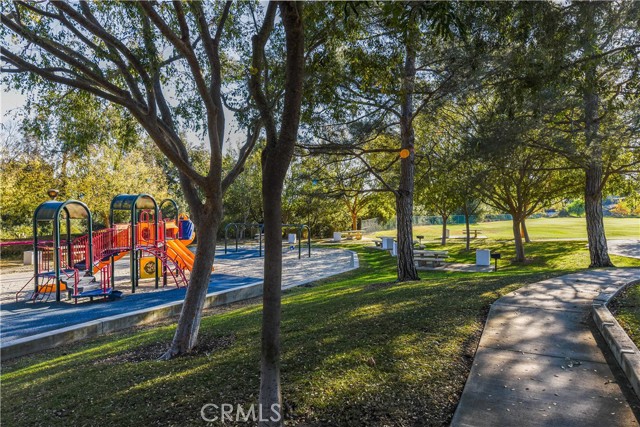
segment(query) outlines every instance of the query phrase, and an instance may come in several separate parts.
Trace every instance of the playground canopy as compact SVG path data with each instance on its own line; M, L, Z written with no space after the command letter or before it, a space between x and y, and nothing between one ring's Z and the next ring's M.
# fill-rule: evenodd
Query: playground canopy
M91 219L91 214L89 208L84 203L75 200L59 201L51 200L53 201L47 201L38 206L34 213L34 221L49 221L58 219L61 212L65 212L65 217L69 219Z
M87 219L88 235L92 235L92 218L90 210L84 203L75 200L59 201L53 200L41 203L34 212L33 219L33 247L35 260L34 265L35 291L38 292L38 279L41 272L39 271L38 254L39 250L38 241L38 222L53 222L54 273L55 277L56 301L60 301L60 295L61 291L60 284L62 270L60 248L61 244L60 233L60 221L62 218L66 219L67 239L66 238L67 252L67 267L72 268L73 260L71 246L71 233L70 220L75 219ZM91 266L90 260L93 258L93 247L89 239L87 255L86 266Z
M166 206L170 206L173 208L173 212L175 216L173 219L177 220L179 215L179 208L176 202L172 199L163 199L159 204L159 208L160 210L163 214L163 218L168 218L169 216L165 214L166 208Z
M110 209L112 214L114 210L128 210L133 212L136 209L142 210L145 209L153 209L157 214L158 206L154 198L147 194L139 194L135 195L127 194L121 194L116 196L112 199Z
M139 219L137 213L143 210L153 210L153 241L157 243L158 237L158 215L159 209L155 199L151 195L145 194L121 194L114 197L111 202L110 209L110 219L111 227L114 227L114 211L130 211L131 236L130 257L130 267L132 282L132 293L135 293L139 278L138 265L139 260L138 251L137 224ZM155 278L156 288L158 287L159 281L158 259L156 255L155 260ZM112 273L112 283L115 279L114 262L111 263Z

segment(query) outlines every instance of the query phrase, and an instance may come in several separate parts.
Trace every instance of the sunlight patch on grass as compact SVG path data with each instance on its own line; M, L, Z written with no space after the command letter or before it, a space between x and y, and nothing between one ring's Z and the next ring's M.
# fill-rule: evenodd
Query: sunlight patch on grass
M586 218L538 218L526 220L527 227L531 240L554 239L586 239ZM607 239L637 239L640 226L640 218L622 218L604 217L604 224ZM485 222L471 225L471 229L479 229L481 235L486 235L489 239L500 240L513 240L512 221L495 221L493 222ZM431 225L427 226L414 226L413 232L414 236L420 235L425 236L422 243L438 240L442 232L442 225ZM465 224L449 224L447 227L452 235L462 236L465 229ZM386 230L374 233L377 236L392 236L396 235L396 230ZM464 242L464 238L457 241Z
M180 370L171 370L168 374L152 378L138 383L133 386L119 392L118 395L126 398L126 395L138 392L146 389L150 389L158 385L175 382L201 373L210 368L210 366L206 364L202 364L192 368L180 371ZM148 363L170 365L174 362L147 362Z
M586 267L588 258L584 242L536 242L525 246L531 261L525 264L510 263L513 256L512 242L483 241L482 245L503 253L499 272L488 274L421 272L422 281L395 283L396 260L386 252L353 245L360 258L360 269L283 293L282 318L282 383L289 425L324 425L328 423L355 426L392 424L413 425L418 418L429 425L447 425L468 373L469 363L490 304L497 298L524 285ZM176 326L163 326L141 331L129 330L52 350L3 364L1 395L4 413L12 414L16 425L96 425L96 406L100 407L100 424L129 426L146 425L195 425L200 422L199 409L206 402L256 402L259 378L261 305L260 302L202 318L201 340L233 335L233 344L205 354L180 358L167 362L154 362L158 354L145 361L104 363L106 358L116 358L150 345L169 344ZM462 243L446 245L452 259L475 262L475 251L466 252ZM640 266L640 261L615 257L616 264ZM72 405L79 397L89 396L92 404ZM54 415L64 408L64 417Z

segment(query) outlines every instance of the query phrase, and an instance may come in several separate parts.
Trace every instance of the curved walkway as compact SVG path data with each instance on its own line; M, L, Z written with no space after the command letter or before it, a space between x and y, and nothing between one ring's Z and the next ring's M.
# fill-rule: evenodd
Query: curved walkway
M608 243L609 253L627 257L636 258L640 258L640 240L609 240Z
M497 300L491 307L470 374L451 425L456 426L598 426L639 426L640 406L638 398L619 375L617 365L612 370L609 363L616 363L601 350L599 333L592 324L590 310L593 300L603 290L620 286L632 280L640 280L640 269L611 269L588 271L559 277L528 285Z

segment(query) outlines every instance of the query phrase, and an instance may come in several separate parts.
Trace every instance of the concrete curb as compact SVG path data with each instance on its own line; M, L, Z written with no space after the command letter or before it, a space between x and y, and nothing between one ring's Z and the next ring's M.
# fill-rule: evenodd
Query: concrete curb
M630 382L637 395L640 397L640 352L638 348L617 321L608 308L608 303L623 290L629 286L639 282L635 280L622 285L618 288L608 288L601 292L598 297L594 299L592 306L592 315L597 327L606 341L615 358Z
M0 347L0 362L25 355L113 332L134 326L144 325L155 321L180 314L184 301L176 301L153 307L103 318L14 340L4 343ZM262 295L263 282L255 284L246 285L228 290L214 292L207 295L203 307L207 308L224 305L260 296ZM359 260L357 254L353 251L345 250L353 255L350 267L329 275L324 275L297 282L282 288L285 290L353 270L359 267Z
M153 307L99 319L14 340L4 343L0 348L0 360L2 361L47 349L116 331L130 327L147 324L165 318L180 314L184 301L177 301ZM218 306L255 297L262 295L262 283L243 286L225 291L220 291L208 294L205 301L205 308Z

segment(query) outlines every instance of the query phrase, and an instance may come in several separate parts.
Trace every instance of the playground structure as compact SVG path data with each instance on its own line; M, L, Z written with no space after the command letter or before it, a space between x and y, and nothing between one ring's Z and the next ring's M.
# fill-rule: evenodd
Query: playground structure
M228 223L225 227L225 246L224 253L227 255L228 251L229 229L233 227L235 234L235 252L237 252L239 248L239 243L240 235L245 233L248 228L249 234L253 236L253 231L257 229L257 234L259 254L261 258L263 251L262 247L263 245L264 224L256 223ZM308 257L311 258L311 235L309 227L305 224L283 224L282 229L291 228L296 228L296 238L298 245L298 259L301 259L302 255L302 241L303 231L306 227L307 233L307 243ZM294 242L288 242L288 245L292 245Z
M167 286L167 279L171 275L177 287L186 286L188 282L186 273L193 269L194 254L186 247L194 240L193 225L185 215L178 215L177 203L169 199L162 201L174 205L176 213L174 219L164 219L153 197L146 194L131 195L122 193L111 201L109 228L93 231L92 218L89 208L82 202L70 200L64 202L52 200L43 203L36 208L33 218L33 241L34 275L16 294L16 301L22 293L27 293L27 299L34 301L48 301L55 293L55 301L61 301L62 292L67 292L69 299L104 297L117 298L121 293L115 290L115 262L128 254L130 263L131 292L135 293L139 282L142 261L147 261L147 265L142 267L155 277L155 288L159 287L160 270L163 278L163 286ZM86 234L73 238L71 220L85 220ZM52 229L52 240L39 239L42 229ZM129 222L116 223L115 219L118 212L126 212ZM61 239L61 220L66 223L66 239ZM24 291L33 282L33 291Z

